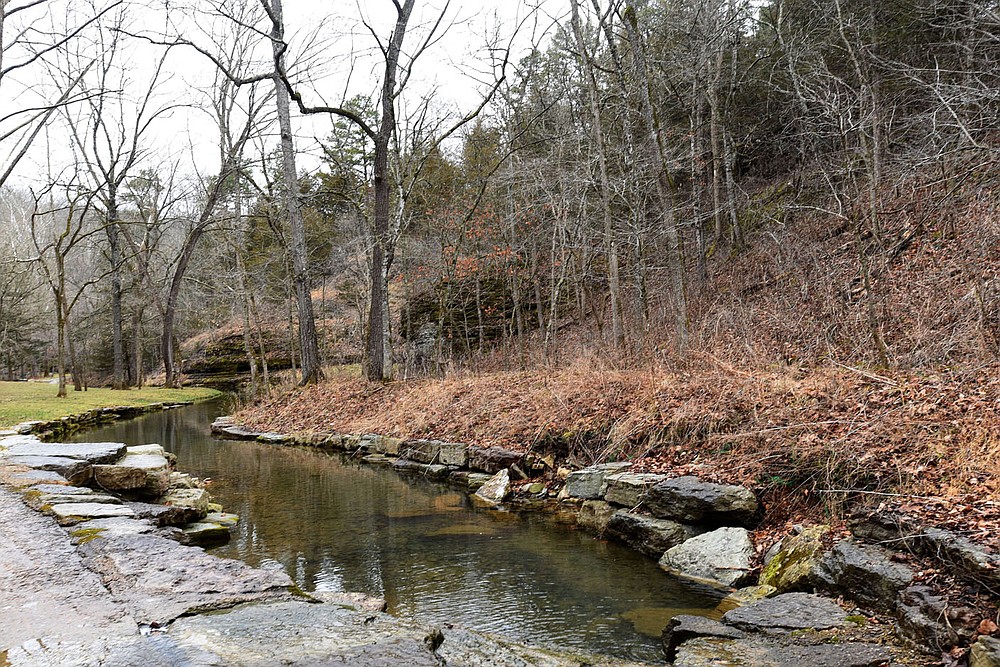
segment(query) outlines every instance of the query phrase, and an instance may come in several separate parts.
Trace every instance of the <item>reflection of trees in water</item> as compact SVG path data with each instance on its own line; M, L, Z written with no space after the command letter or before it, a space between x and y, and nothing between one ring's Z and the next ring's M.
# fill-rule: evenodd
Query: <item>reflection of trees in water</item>
M618 644L639 642L657 656L656 640L639 637L623 614L666 607L713 607L714 601L686 590L659 570L653 561L616 545L599 542L586 533L561 527L541 519L473 509L465 495L418 477L403 480L394 471L316 450L210 439L208 426L219 410L209 403L114 425L83 438L141 443L158 442L178 456L178 469L213 480L209 488L216 500L241 517L230 544L213 552L257 565L280 564L302 589L351 590L385 597L391 612L432 622L454 622L528 641L619 652Z

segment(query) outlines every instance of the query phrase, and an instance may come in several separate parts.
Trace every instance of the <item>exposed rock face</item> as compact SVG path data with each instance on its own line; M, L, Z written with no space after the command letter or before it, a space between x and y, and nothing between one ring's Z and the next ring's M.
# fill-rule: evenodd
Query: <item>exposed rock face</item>
M654 558L659 558L665 551L682 543L692 535L691 529L674 521L621 511L617 511L610 518L607 524L605 534L626 544L632 548Z
M654 516L673 519L681 522L714 525L747 525L758 511L758 501L753 492L741 486L707 483L692 475L661 481L648 490L644 500L645 506Z
M723 622L743 630L757 632L776 632L780 633L810 629L820 630L841 627L846 623L847 614L833 600L806 593L787 593L736 608L723 615Z
M577 519L577 524L582 528L593 531L599 535L603 535L612 516L617 510L605 501L597 500L587 500L581 505Z
M626 463L610 463L592 466L570 473L566 479L565 486L566 493L572 497L588 500L595 500L602 497L604 480L606 475L617 473L627 469L632 464Z
M608 502L630 508L637 508L642 501L648 489L664 479L663 475L648 473L626 473L607 474L605 481L604 499Z
M749 534L744 528L728 527L693 537L683 543L668 550L659 561L660 566L667 571L681 576L718 583L727 586L738 586L748 580L753 549Z
M466 445L459 443L440 442L439 446L438 463L443 465L463 467L467 465L468 461L468 449Z
M1000 667L1000 639L997 638L984 636L979 639L973 646L970 654L969 667Z
M814 580L818 587L863 603L875 605L885 609L893 609L898 592L913 581L913 573L908 567L890 561L888 553L879 547L858 545L847 540L838 543L827 553L813 570Z
M798 534L787 537L782 541L780 550L766 562L759 578L760 584L774 586L780 593L808 589L813 570L823 558L824 552L823 537L830 532L829 526L821 525L807 526Z
M980 617L976 610L966 607L950 604L948 600L934 593L930 588L923 586L913 586L902 591L897 602L896 614L898 621L897 631L901 636L924 645L946 650L952 646L969 641L974 636Z
M510 494L510 481L508 471L505 469L497 473L488 481L479 488L474 495L478 498L487 503L496 505L502 503L505 498Z

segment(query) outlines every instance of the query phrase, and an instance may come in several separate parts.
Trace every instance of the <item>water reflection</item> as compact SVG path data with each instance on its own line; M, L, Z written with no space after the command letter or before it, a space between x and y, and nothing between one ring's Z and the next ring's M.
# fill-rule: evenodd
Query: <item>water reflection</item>
M386 598L391 613L441 623L455 623L540 645L604 653L630 659L661 660L658 632L675 613L705 613L718 601L701 591L690 590L660 571L653 560L542 518L472 508L466 496L444 486L419 479L404 481L393 471L314 450L211 440L207 425L223 408L217 404L204 404L113 425L83 438L145 444L156 441L177 455L179 469L211 480L210 492L227 510L242 516L230 543L213 552L260 566L283 567L303 590L358 591Z

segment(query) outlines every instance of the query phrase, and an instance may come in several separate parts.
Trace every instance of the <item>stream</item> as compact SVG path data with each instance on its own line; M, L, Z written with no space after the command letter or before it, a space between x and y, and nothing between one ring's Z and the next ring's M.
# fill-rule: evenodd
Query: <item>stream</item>
M654 560L543 516L474 508L466 496L444 485L417 479L404 479L388 468L361 464L345 456L312 449L216 440L209 435L209 424L226 409L224 401L213 401L117 423L77 435L77 441L113 441L135 444L158 443L177 456L177 469L209 480L208 488L216 502L242 517L229 544L210 550L220 556L240 559L254 566L283 568L304 591L357 591L386 599L390 614L437 624L456 624L537 646L609 655L620 659L663 662L659 633L671 616L682 613L708 614L719 600L704 590L687 586L661 571Z

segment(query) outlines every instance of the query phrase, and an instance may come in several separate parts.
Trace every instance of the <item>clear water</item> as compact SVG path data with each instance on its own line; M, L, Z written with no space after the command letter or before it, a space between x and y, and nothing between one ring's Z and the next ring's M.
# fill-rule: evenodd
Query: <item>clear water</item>
M387 599L389 613L441 624L451 623L502 635L520 643L615 656L623 659L662 662L659 634L671 616L681 613L708 614L719 601L705 590L690 588L662 572L653 560L540 516L473 508L466 496L446 486L399 476L389 469L357 463L347 457L310 449L211 439L208 425L224 409L219 401L151 415L81 434L77 440L119 441L131 444L159 443L178 456L178 469L210 480L209 488L215 500L242 517L230 543L212 552L256 565L281 565L304 591L359 591Z

